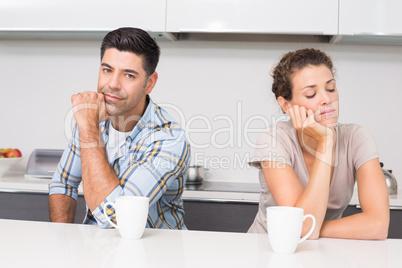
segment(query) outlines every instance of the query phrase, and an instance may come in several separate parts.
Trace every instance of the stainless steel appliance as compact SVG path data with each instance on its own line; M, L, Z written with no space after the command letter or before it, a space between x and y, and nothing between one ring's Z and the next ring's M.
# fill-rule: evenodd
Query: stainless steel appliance
M197 165L193 165L188 167L188 176L186 180L186 185L197 185L202 184L204 177L203 179L204 173L204 168L201 166Z
M28 161L25 177L32 177L48 179L52 177L62 156L63 150L53 149L35 149L31 154Z
M384 164L381 162L380 164L384 174L388 189L389 193L389 195L396 195L398 191L397 181L395 177L392 173L392 170L388 170L383 168Z

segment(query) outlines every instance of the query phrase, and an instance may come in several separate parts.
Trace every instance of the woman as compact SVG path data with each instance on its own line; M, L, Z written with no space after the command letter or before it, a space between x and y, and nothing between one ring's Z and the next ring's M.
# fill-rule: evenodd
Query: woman
M261 169L260 174L261 193L258 213L248 232L266 233L266 207L275 205L299 207L304 209L305 214L313 214L318 222L310 239L325 237L356 239L386 239L388 234L389 218L389 201L386 183L379 161L376 145L370 133L363 127L353 124L338 124L338 94L332 61L324 52L314 49L303 49L285 54L273 71L273 82L272 89L282 110L289 115L291 120L276 123L260 136L253 160L250 164ZM359 199L362 212L342 219L342 214L352 198L355 180L357 182ZM307 219L303 226L302 235L306 234L313 223Z

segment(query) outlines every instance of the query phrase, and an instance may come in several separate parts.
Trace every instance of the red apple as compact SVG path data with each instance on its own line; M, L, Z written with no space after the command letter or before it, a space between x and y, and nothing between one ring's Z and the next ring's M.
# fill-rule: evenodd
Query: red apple
M16 149L9 150L5 155L6 158L14 158L21 157L22 155L20 151L21 150L14 148Z

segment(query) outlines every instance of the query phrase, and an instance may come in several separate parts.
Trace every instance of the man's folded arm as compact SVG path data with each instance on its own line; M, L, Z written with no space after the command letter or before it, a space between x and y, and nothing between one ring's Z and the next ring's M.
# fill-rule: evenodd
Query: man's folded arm
M158 141L144 153L140 160L127 167L122 173L123 174L120 179L120 183L110 194L92 213L100 227L105 228L111 227L104 215L104 204L107 202L114 202L117 197L130 195L137 196L146 196L150 198L150 206L154 205L162 196L170 185L174 182L177 177L182 176L189 163L190 147L186 141L179 142L177 141ZM115 214L113 209L107 209L107 214L113 222L115 219ZM185 183L183 179L182 183L177 183L177 191L182 191Z

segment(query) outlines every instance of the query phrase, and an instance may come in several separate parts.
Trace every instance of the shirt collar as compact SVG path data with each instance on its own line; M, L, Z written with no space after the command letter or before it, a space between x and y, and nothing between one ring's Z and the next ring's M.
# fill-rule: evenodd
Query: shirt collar
M143 115L138 123L136 124L129 137L133 140L142 130L148 123L150 120L151 122L152 117L155 113L156 108L154 103L149 96L149 95L146 96L146 100L148 103L148 105Z

